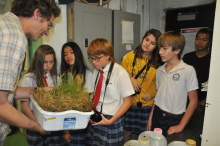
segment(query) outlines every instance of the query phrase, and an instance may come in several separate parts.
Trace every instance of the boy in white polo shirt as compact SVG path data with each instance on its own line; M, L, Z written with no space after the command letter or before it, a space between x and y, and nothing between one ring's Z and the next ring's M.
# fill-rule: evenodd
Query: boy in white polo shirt
M161 128L163 131L163 135L166 136L168 134L178 133L182 131L190 119L197 105L197 95L198 83L195 71L193 67L186 64L182 61L180 61L180 57L185 45L185 39L183 35L178 32L170 31L161 35L158 41L158 46L160 49L159 53L163 62L167 62L165 64L159 67L156 73L156 84L157 92L149 119L148 125L147 126L147 130L152 130L155 128ZM187 97L187 93L189 97L189 104L186 110Z

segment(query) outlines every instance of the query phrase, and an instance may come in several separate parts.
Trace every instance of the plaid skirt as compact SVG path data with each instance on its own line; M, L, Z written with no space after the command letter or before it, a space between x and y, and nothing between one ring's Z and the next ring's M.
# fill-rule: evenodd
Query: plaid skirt
M145 131L146 131L146 127L147 127L148 120L151 110L152 106L138 107L132 105L127 112L126 111L124 118L125 116L124 123L124 130L128 132L138 133L139 134Z
M62 133L63 133L62 131L52 132L51 131L51 135L42 135L38 132L29 130L27 132L27 138L28 146L64 146L65 142L61 137Z
M88 139L87 133L88 135L88 128L80 130L69 130L71 138L71 142L67 143L69 142L64 142L64 146L85 146L86 142L87 137ZM63 135L61 137L63 140Z
M121 117L114 123L112 125L104 126L99 125L95 126L89 125L88 133L87 138L86 146L123 146L124 140L123 120L125 118ZM114 116L107 115L104 115L105 118L110 119Z

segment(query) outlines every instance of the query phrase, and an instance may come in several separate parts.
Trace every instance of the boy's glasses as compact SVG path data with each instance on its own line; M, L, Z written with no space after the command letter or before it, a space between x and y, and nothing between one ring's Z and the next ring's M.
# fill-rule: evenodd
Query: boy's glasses
M51 21L49 19L50 24L48 24L48 30L52 29L54 27Z
M100 60L104 55L100 57L89 57L88 59L91 63L94 59L96 61L100 61Z

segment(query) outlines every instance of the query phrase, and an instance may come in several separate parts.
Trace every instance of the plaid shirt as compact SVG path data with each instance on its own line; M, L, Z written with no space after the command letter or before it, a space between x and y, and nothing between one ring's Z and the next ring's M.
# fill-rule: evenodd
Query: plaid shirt
M22 65L27 45L27 42L26 37L23 31L21 23L17 16L10 12L7 13L3 15L0 15L0 90L5 90L9 92L8 97L8 101L11 105L13 102L14 96L14 92L16 88L19 79L21 68L22 70ZM0 144L1 146L4 141L5 137L7 136L8 126L7 124L0 122Z

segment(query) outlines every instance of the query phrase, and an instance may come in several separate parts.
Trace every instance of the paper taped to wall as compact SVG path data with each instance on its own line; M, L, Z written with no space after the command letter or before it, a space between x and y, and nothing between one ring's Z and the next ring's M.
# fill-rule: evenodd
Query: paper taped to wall
M122 42L125 43L133 43L134 41L134 34L133 27L134 23L129 21L123 21L122 26Z

